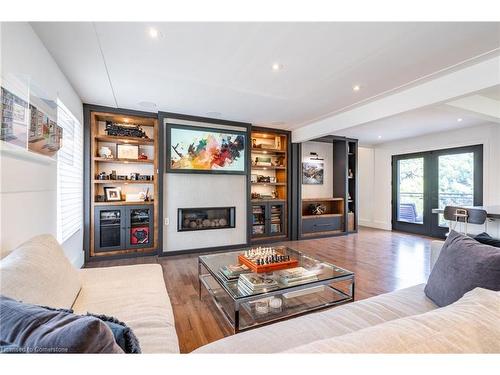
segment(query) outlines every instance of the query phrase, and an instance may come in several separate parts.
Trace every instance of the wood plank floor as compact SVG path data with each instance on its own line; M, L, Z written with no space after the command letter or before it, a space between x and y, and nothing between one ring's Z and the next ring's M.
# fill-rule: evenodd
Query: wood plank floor
M354 272L356 276L356 300L362 299L425 282L429 273L430 243L432 239L413 235L367 228L361 228L359 233L346 236L298 241L284 242L287 246L304 252ZM89 263L86 267L97 267L151 263L162 264L165 281L173 307L181 352L187 353L201 346L232 334L226 322L208 296L201 301L198 299L197 254L166 257L149 257L93 262Z

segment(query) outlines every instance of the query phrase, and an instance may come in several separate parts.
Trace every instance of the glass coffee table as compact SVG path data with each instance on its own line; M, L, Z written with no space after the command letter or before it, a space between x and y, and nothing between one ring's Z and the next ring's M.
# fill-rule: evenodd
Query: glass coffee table
M297 278L290 279L290 271L285 270L257 274L249 272L237 279L228 279L221 269L230 265L239 265L238 256L244 254L249 248L231 252L199 256L198 260L199 286L199 298L202 298L202 286L207 290L216 305L232 327L235 333L317 310L354 301L355 276L352 272L314 258L296 250L281 246L273 247L281 254L298 260L298 266L301 273ZM248 289L246 280L260 280L264 281L257 290Z

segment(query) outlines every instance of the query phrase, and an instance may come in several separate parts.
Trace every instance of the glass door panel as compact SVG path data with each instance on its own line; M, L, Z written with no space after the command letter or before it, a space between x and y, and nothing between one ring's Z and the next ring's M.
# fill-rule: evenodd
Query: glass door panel
M128 235L129 239L129 244L133 247L147 247L151 246L152 242L152 217L153 217L151 208L146 208L143 207L139 208L131 208L127 210L129 217L129 231Z
M398 184L397 207L397 220L403 222L414 224L424 224L424 211L424 157L417 158L398 160L397 177Z
M266 205L265 204L261 205L252 205L252 236L261 236L266 235Z
M271 235L281 234L283 233L284 225L284 206L281 204L277 205L271 204L270 207L270 231Z
M447 206L474 206L474 152L467 152L467 153L440 155L438 158L438 174L439 172L438 200L439 208L443 208ZM439 214L439 227L447 227L448 225L442 214Z
M95 251L105 251L118 249L123 247L123 229L125 226L123 220L122 209L119 208L115 209L102 208L96 210L95 221L96 221L95 246Z

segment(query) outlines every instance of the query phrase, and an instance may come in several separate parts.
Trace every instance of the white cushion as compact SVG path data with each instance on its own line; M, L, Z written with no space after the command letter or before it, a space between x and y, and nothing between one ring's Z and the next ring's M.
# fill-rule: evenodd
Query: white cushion
M84 269L80 270L82 277L82 289L73 307L76 314L84 314L88 312L96 314L103 314L114 317L125 323L133 330L139 341L143 353L178 353L179 349L172 308L163 278L162 266L156 264L139 265Z
M197 349L194 353L270 353L279 352L319 340L342 335L368 327L415 314L423 313L438 308L424 294L423 289L425 284L419 285L336 307L320 312L308 314L303 316L255 329L225 338Z
M35 237L16 248L0 261L0 293L6 296L23 302L58 308L71 308L80 290L81 284L78 270L74 268L66 257L61 247L55 238L50 235L41 235Z
M422 314L396 320L364 329L353 333L329 339L319 341L289 350L294 353L500 353L500 292L477 288L467 293L458 301L450 305Z

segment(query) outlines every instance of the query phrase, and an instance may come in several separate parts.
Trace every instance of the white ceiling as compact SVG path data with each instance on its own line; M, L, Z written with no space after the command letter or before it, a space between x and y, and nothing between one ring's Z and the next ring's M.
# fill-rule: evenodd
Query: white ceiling
M156 102L158 110L204 116L211 112L220 112L222 118L291 129L441 70L500 47L500 23L201 23L31 23L84 102L150 111L139 102ZM429 130L443 120L441 109L432 108L419 112L421 118L429 119ZM403 120L417 129L421 124L416 113L408 113ZM384 128L398 129L400 134L412 134L408 125L402 129L384 120ZM147 33L150 26L156 27L164 37L152 40ZM273 62L283 63L284 69L278 72L271 71ZM362 86L360 92L352 92L355 84ZM463 125L470 124L464 115ZM378 136L381 130L371 132Z
M379 120L352 127L348 129L342 130L335 134L358 139L361 145L375 145L396 140L434 133L454 130L462 128L476 126L488 123L484 118L477 114L462 109L449 106L444 104L434 106L421 108ZM500 108L500 86L496 86L476 92L474 94L497 100Z

